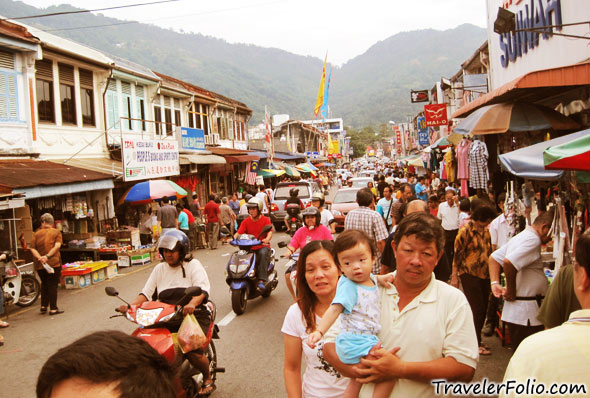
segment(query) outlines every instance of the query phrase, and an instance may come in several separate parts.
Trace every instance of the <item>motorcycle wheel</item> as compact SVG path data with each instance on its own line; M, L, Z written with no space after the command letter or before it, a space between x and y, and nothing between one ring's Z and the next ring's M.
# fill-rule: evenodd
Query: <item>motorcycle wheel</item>
M232 305L232 310L237 314L235 315L240 315L244 313L247 304L246 289L245 288L238 290L232 290L232 295L231 299Z
M30 275L23 275L21 283L21 293L18 302L14 303L18 306L23 307L27 307L32 305L38 298L40 294L40 284L34 276Z
M207 348L207 350L206 355L209 360L209 369L211 377L214 383L215 383L216 379L217 359L216 349L214 344L212 340Z

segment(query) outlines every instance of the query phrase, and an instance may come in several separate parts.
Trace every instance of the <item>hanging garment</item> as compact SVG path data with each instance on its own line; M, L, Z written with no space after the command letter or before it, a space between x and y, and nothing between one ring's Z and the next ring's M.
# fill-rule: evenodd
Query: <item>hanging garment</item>
M471 145L469 149L468 165L469 171L469 186L474 189L482 189L486 190L489 177L488 170L488 154L487 149L482 141L476 140Z
M455 171L453 165L453 155L452 150L449 150L445 155L444 160L445 162L446 178L448 182L454 182L455 180Z
M461 186L460 184L461 190L460 195L463 197L469 197L468 186L468 180L466 179L462 179L460 180Z
M470 149L470 143L467 139L463 139L456 147L456 156L458 165L457 168L457 179L467 179L470 177L469 170L469 165L468 161Z

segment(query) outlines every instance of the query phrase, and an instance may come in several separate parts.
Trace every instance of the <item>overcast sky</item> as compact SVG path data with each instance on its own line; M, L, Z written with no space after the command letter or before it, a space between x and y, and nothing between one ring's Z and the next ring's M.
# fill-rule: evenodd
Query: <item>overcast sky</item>
M193 32L224 39L230 42L248 43L266 47L274 47L302 55L311 55L322 59L328 51L328 62L339 65L365 52L370 46L399 32L429 28L445 30L467 22L486 28L486 0L364 0L360 1L338 0L227 0L221 1L181 0L177 2L129 8L102 12L111 17L155 24L162 27ZM42 7L65 3L88 9L149 2L153 0L22 0L27 4Z

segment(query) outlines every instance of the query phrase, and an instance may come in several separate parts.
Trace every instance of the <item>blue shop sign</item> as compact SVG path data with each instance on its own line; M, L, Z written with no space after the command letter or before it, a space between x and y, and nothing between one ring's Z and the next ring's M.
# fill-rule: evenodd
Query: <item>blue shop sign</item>
M181 149L200 150L205 150L204 130L200 129L181 127Z
M429 136L428 129L426 126L426 122L424 117L418 117L417 120L418 131L419 145L426 146L430 144L429 140Z

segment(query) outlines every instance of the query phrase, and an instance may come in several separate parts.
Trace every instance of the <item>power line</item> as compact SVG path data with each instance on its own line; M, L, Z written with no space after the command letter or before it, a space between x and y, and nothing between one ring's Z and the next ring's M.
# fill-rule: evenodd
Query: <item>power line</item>
M85 26L65 28L53 29L45 29L42 31L49 32L66 31L82 29L86 29L106 27L133 24L146 23L163 20L180 18L224 12L257 7L271 5L288 1L286 0L280 0L271 2L236 7L223 9L206 11L196 13L179 15L180 16L174 16L152 19L144 21L129 21L107 24Z
M162 0L158 1L146 3L139 3L128 5L110 7L88 10L67 11L51 13L41 14L29 16L16 17L12 18L6 18L0 19L0 21L13 20L20 20L36 18L66 15L102 11L141 6L157 4L173 2L181 1L179 0Z

